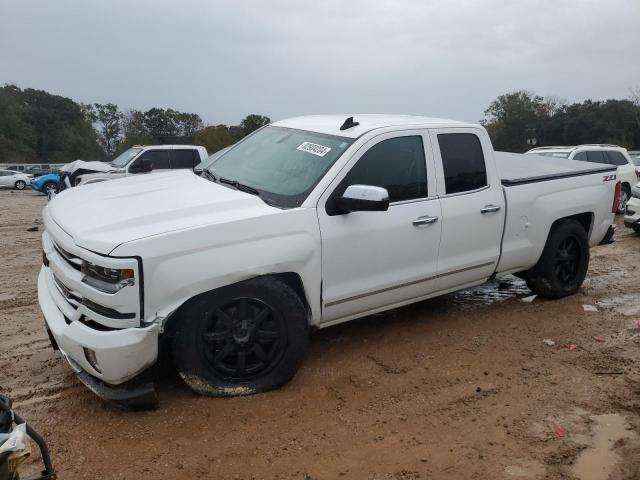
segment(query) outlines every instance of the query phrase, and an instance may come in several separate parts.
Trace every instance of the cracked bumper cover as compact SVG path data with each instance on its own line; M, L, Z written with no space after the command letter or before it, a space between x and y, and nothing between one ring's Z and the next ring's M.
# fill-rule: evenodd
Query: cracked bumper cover
M53 340L52 344L57 347L81 380L90 390L105 399L124 403L139 397L149 399L154 387L150 382L140 382L139 375L156 362L158 355L159 326L155 323L146 327L102 330L97 330L86 325L79 321L68 322L55 302L64 300L55 298L60 294L53 284L53 280L48 268L43 266L38 278L38 300L49 332ZM89 362L85 355L85 348L92 349L95 353L98 370Z

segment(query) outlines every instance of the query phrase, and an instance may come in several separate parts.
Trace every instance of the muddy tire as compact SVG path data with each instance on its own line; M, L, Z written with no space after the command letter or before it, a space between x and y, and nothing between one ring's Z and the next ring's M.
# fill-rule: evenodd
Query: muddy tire
M24 190L26 187L26 182L22 180L17 180L14 185L15 189L20 190Z
M624 185L621 188L618 208L617 213L620 214L625 214L626 206L631 196L630 186Z
M527 286L539 296L551 299L557 299L574 294L581 286L587 273L589 262L589 248L587 235L582 225L574 220L566 219L553 225L540 258L535 266L527 272L526 277Z
M631 228L633 229L635 233L639 233L640 235L640 225L633 225Z
M273 277L261 277L219 289L195 299L187 308L177 328L173 342L173 356L178 372L189 387L198 393L211 396L231 396L246 395L276 389L290 381L297 371L305 355L309 343L308 316L304 305L298 295L285 283Z

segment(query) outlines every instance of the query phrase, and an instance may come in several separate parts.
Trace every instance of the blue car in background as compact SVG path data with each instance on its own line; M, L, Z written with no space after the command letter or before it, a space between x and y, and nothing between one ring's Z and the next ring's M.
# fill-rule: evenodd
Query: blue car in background
M56 192L58 185L60 181L60 175L51 173L40 176L31 181L31 187L36 190L47 195Z

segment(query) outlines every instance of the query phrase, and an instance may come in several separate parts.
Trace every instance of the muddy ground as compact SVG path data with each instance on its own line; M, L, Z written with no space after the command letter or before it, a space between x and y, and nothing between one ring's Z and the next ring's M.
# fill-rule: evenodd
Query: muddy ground
M36 276L41 264L40 231L27 231L38 224L45 198L33 192L0 192L0 391L14 397L17 410L47 437L61 479L215 478L226 479L466 479L571 478L583 480L640 479L640 326L640 238L620 225L616 244L594 249L587 282L577 295L558 301L520 301L531 293L515 278L418 304L315 333L307 360L292 383L279 391L242 398L218 399L199 397L190 392L170 368L160 370L160 409L148 412L124 412L102 402L78 383L63 360L50 348L36 300ZM596 306L597 312L584 312L584 304ZM545 338L555 341L554 347L543 344Z

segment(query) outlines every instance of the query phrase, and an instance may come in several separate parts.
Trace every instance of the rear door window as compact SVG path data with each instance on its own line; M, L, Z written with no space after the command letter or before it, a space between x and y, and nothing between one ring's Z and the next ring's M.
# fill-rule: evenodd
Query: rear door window
M195 163L196 151L191 149L184 149L180 150L171 150L171 169L194 169Z
M574 156L575 161L576 160L583 161L589 161L587 157L587 153L588 152L582 151L578 153Z
M467 133L448 133L437 135L442 161L445 180L446 193L450 194L476 190L488 185L485 162L481 144L479 139L475 134Z
M621 153L617 151L606 151L606 155L608 158L609 162L613 165L619 166L628 164L627 160L622 153Z
M595 163L607 164L609 163L606 157L605 156L603 151L588 151L586 152L587 156L587 161Z

